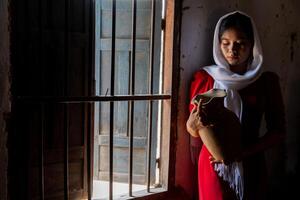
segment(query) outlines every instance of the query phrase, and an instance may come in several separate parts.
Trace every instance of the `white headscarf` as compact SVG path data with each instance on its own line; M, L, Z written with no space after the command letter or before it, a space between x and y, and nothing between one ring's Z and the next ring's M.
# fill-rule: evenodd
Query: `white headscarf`
M220 18L216 26L214 34L213 49L213 55L216 65L204 67L204 70L213 77L214 81L214 88L223 89L227 90L227 95L224 101L225 107L234 112L241 121L242 119L242 111L243 109L242 100L237 90L244 88L257 79L260 75L262 71L262 65L263 59L261 46L257 31L254 23L251 17L242 12L238 11L233 12L229 13ZM237 13L237 12L250 18L252 25L254 39L253 54L253 58L252 62L249 62L246 74L240 75L235 73L230 70L229 65L223 56L220 48L219 33L220 25L223 19L230 15ZM234 162L227 166L222 163L218 163L214 165L214 169L223 180L228 182L230 186L236 193L240 200L243 198L244 188L243 169L242 162Z
M236 11L229 13L220 18L216 26L214 34L213 47L213 55L216 65L208 66L203 68L206 72L212 76L214 80L214 88L223 89L227 90L227 96L224 100L224 105L229 109L235 113L241 121L242 119L242 101L240 96L237 90L244 88L257 79L260 75L262 71L262 63L263 61L262 50L258 34L254 23L251 17L244 13L240 11ZM230 15L237 13L237 12L250 18L251 19L254 39L253 54L253 59L251 63L249 63L248 68L246 73L242 75L237 74L233 72L229 69L229 65L224 58L220 49L219 33L220 25L223 19Z

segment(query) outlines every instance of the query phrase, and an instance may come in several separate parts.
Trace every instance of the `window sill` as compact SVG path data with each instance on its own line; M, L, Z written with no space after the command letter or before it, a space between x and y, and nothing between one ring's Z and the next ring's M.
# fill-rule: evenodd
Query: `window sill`
M157 199L161 199L167 195L167 190L165 188L159 187L161 188L152 188L150 189L150 193L145 190L143 190L136 192L133 193L133 196L123 195L114 196L113 199L119 200L136 199L134 200L146 199L150 199L152 200ZM94 198L91 200L104 200L103 198L99 199L101 198L94 199Z

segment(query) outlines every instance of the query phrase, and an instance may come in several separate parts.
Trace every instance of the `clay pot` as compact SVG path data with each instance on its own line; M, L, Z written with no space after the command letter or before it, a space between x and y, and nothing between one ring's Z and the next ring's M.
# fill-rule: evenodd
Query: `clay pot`
M223 160L225 164L230 163L240 156L241 150L241 126L239 120L235 114L231 111L224 107L224 98L226 95L226 91L219 89L212 89L204 93L198 95L194 97L192 101L199 103L200 99L202 99L202 106L200 114L202 122L207 126L198 131L202 141L206 147L213 157L217 160Z

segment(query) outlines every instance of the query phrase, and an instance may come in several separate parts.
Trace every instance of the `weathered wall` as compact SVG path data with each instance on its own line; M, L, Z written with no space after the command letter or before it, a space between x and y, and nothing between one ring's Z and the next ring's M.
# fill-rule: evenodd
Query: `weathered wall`
M5 115L10 111L9 88L10 90L9 77L9 69L10 65L9 58L9 34L8 11L8 0L1 0L0 3L0 178L0 199L3 200L7 199L7 146L6 148L7 135L5 121Z
M286 106L287 122L288 131L286 145L287 156L285 160L286 162L286 171L290 173L295 172L298 161L298 151L299 139L297 135L299 128L300 105L296 103L300 101L300 68L298 67L300 63L300 55L299 51L300 39L300 25L299 21L300 17L299 11L300 7L300 2L295 0L266 0L262 1L258 0L247 1L239 0L184 0L182 8L181 54L180 94L179 101L179 108L187 108L179 110L178 123L178 142L176 162L176 184L184 188L188 194L192 195L192 181L193 175L191 165L189 158L189 138L185 128L185 122L188 116L188 94L190 81L194 72L203 66L212 64L212 40L214 27L219 17L228 12L235 10L241 10L253 17L256 23L262 43L264 55L264 64L265 70L275 71L280 77L282 89ZM269 167L275 174L277 169L273 167L281 161L275 159L278 151L273 149L267 152L269 163Z

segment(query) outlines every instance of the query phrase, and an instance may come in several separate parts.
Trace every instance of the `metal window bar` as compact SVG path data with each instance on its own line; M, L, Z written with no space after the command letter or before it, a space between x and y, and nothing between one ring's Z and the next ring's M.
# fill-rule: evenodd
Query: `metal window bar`
M39 162L40 160L39 167L39 178L40 184L39 188L40 192L40 199L43 200L45 199L45 186L44 167L44 130L45 120L44 116L45 108L44 104L42 103L40 108L41 110L41 115L40 140L40 149ZM44 86L44 68L42 62L43 52L42 54L43 42L43 18L44 20L42 13L42 0L39 0L38 5L38 23L39 31L38 35L39 39L39 62L41 66L41 71L42 75L41 82L41 89L40 94L43 94L42 88L43 90Z
M91 102L89 103L98 102L104 102L125 101L129 101L133 100L136 101L157 100L163 100L170 99L172 95L168 94L147 94L143 95L124 95L104 96L19 96L17 99L23 102L34 103L42 103L40 102L49 103L86 103Z
M132 26L131 47L131 57L130 76L129 80L130 84L130 95L134 95L135 91L135 64L136 44L136 14L137 10L136 5L136 0L132 0ZM132 191L133 161L133 130L134 124L133 126L134 112L134 101L130 101L129 112L129 162L129 182L128 180L129 186L129 196L132 196Z
M150 43L150 47L149 66L149 88L148 90L150 94L153 94L153 69L154 53L154 49L155 29L155 0L152 0L151 4L152 9L151 16L151 33L150 37L151 37ZM147 157L148 157L147 162L147 192L150 192L151 166L151 157L152 133L152 128L153 102L152 100L149 101L148 118L148 130Z
M40 70L41 68L40 91L41 96L44 92L45 80L45 74L43 64L43 32L44 18L42 12L42 0L39 0L38 5L38 23L39 31L38 35L39 39L39 56L38 61L41 67Z
M113 137L114 117L114 102L110 101L110 119L109 146L109 199L112 200L113 196ZM111 83L110 87L111 91L111 96L115 95L114 94L114 86L115 66L115 45L116 33L115 35L116 29L116 0L112 0L112 31L111 50Z
M93 139L93 134L87 134L86 140L85 144L87 145L87 169L88 175L87 179L88 195L88 199L92 199L93 183L93 161L94 163L93 154L93 146L91 143L92 137ZM95 9L96 5L95 4L95 0L92 0L90 4L90 13L89 17L90 21L89 26L93 31L89 31L89 36L90 40L89 41L89 45L90 49L95 49L95 29L95 23L96 19L95 18L96 14ZM93 78L92 78L95 73L95 54L91 53L89 57L89 65L92 66L88 71L89 74L87 82L88 82L88 88L90 88L87 95L91 95L95 89L93 84L88 80L93 80ZM92 115L88 115L88 133L91 133L93 129L92 127L92 123L94 123ZM88 104L88 110L91 111L93 107L91 104Z
M18 95L17 100L24 103L56 103L61 104L82 103L86 103L105 102L126 101L139 101L160 100L170 100L172 95L168 94L155 94L151 95L147 94L148 95L125 95L105 96L75 96L77 97L67 96L61 97L57 96L47 97L48 96L43 97L27 96L19 96Z
M69 113L69 108L68 104L65 104L63 108L64 112L64 199L67 200L69 199L69 129L69 125L68 127L69 121L69 116L68 111ZM64 82L63 93L65 96L68 95L68 77L69 57L69 44L70 32L69 34L70 26L69 28L70 24L69 22L70 18L69 14L70 8L70 2L69 0L65 0L65 22L64 47L65 61L64 66L65 64L64 71Z
M44 105L42 102L41 107L41 125L40 132L41 130L40 139L40 156L39 154L40 161L39 165L40 183L40 199L44 200L44 167L44 129L44 121L45 123L44 114Z
M64 199L67 200L69 199L69 115L68 110L69 112L69 108L68 104L64 104Z

